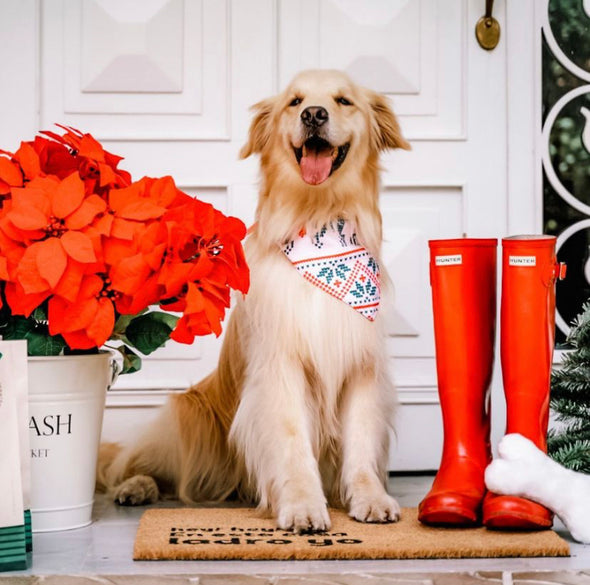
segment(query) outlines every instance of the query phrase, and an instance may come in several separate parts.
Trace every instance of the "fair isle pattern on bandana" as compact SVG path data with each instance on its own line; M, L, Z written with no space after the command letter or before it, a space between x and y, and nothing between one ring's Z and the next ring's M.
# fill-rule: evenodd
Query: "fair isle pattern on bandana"
M305 279L325 292L346 303L369 320L373 322L379 308L380 298L379 265L367 249L360 244L350 223L342 220L324 227L312 236L302 233L283 248L285 254L299 272Z

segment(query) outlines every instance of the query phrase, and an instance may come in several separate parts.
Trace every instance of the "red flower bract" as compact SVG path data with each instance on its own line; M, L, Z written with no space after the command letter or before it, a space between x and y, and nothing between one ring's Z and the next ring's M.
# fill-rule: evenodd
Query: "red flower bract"
M176 340L191 344L195 336L213 332L218 336L221 331L221 322L229 305L229 293L231 288L247 292L249 284L249 276L241 244L246 232L244 224L235 218L228 218L208 204L186 196L173 199L177 204L169 207L162 215L159 222L153 224L134 240L138 244L136 253L128 256L116 265L111 272L113 289L121 293L116 305L121 314L133 314L146 305L159 303L161 308L184 313L172 337Z
M121 158L108 152L92 136L63 126L64 135L46 132L29 142L23 142L15 154L0 150L0 281L4 282L4 297L12 314L27 316L46 302L49 332L53 335L60 334L71 349L88 349L99 347L112 336L116 320L121 315L135 315L156 304L165 310L183 313L170 337L190 344L196 335L221 332L221 322L229 305L231 288L247 293L249 277L241 242L246 232L244 224L236 218L227 217L210 205L181 193L171 177L147 178L132 183L130 174L117 168Z

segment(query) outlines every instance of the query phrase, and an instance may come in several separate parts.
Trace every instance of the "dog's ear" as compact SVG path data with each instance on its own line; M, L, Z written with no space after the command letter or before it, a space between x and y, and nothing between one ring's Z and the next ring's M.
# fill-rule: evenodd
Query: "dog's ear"
M407 150L411 150L411 145L403 138L398 121L389 104L387 98L383 95L373 91L369 91L369 98L372 111L372 118L373 122L372 133L372 142L374 147L378 150L383 150L393 148L401 148Z
M251 108L255 113L249 129L248 140L239 153L240 158L246 158L254 153L260 153L270 138L271 132L270 121L276 98L268 98L256 104Z

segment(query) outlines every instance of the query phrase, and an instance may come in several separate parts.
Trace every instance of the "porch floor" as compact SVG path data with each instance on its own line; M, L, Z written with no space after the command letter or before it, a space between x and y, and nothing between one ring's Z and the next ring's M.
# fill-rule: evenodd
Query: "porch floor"
M532 583L558 583L572 585L590 585L590 546L575 543L560 522L556 521L556 531L570 543L572 555L568 558L465 559L433 560L333 561L132 561L132 552L136 529L144 508L119 507L99 495L94 508L95 523L87 527L75 530L34 535L34 550L31 570L0 574L0 584L15 585L85 585L93 583L124 585L158 585L175 584L219 585L223 583L250 585L351 585L362 583L408 585L413 584L460 585L490 582L504 585ZM403 507L416 506L430 487L432 476L411 477L390 477L389 490ZM172 502L164 505L178 505Z

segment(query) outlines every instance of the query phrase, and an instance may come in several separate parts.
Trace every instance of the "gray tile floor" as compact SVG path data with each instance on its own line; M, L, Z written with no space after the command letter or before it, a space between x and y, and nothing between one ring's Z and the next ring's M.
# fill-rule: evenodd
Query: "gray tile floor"
M556 523L557 532L571 543L571 558L464 559L457 560L311 561L153 561L134 562L131 557L138 520L145 509L119 507L99 496L95 505L95 521L91 526L75 530L34 535L34 549L32 568L25 572L0 575L0 584L23 585L42 583L46 585L85 585L89 583L113 583L119 585L150 585L191 583L201 585L218 585L228 583L293 585L297 583L347 585L364 582L379 584L464 584L490 581L504 585L515 583L562 583L570 585L590 584L590 547L574 543L562 524ZM430 486L433 477L392 477L388 489L404 507L416 506ZM452 573L456 578L449 580ZM542 574L536 571L549 571Z

